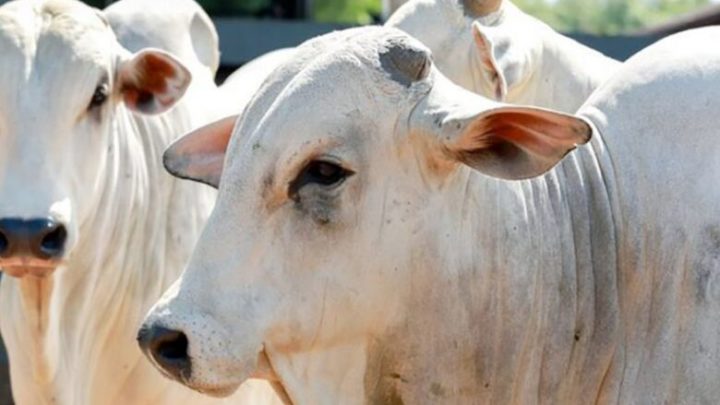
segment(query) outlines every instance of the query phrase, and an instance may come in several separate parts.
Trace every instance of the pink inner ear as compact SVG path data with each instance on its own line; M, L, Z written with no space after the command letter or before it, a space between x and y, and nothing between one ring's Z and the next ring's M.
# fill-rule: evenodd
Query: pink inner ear
M129 69L124 72L122 90L126 103L132 106L139 107L147 105L153 101L157 102L164 107L171 105L176 100L172 97L163 97L164 94L168 93L168 83L173 80L177 79L177 73L176 68L172 63L161 56L149 52L145 52L140 56L133 60Z
M505 82L498 67L493 54L493 46L481 32L479 26L475 25L473 27L473 35L476 46L481 57L483 68L490 76L492 82L495 87L495 92L494 96L496 100L503 101L506 95L507 91Z
M476 27L473 33L476 45L480 53L483 66L486 70L490 71L494 71L495 67L492 61L492 48L484 36L480 32Z
M188 134L179 140L172 148L174 153L181 155L205 155L224 154L229 142L236 121L238 116L232 116L220 120L198 129Z
M538 156L549 157L562 156L577 145L587 142L589 138L589 129L585 123L570 118L566 119L559 118L555 119L541 116L541 113L535 114L508 111L496 113L487 118L483 123L483 132L496 140L490 139L482 141L492 143L502 140L513 144L525 150ZM583 128L576 127L583 124Z
M165 166L169 172L179 177L200 181L217 187L223 169L225 153L231 137L238 116L231 116L198 129L181 138L165 152Z

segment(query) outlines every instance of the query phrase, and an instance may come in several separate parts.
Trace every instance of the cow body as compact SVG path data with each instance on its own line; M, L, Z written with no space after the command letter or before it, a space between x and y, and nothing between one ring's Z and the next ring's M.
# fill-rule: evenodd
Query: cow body
M5 276L0 289L0 326L9 354L13 395L17 404L106 404L217 403L161 377L141 356L135 344L135 330L146 311L162 292L177 277L215 200L210 188L177 182L162 170L162 151L177 135L213 118L211 109L196 111L197 105L183 101L161 115L148 116L137 113L155 108L153 103L169 103L171 81L162 86L162 77L152 77L155 88L140 82L136 95L129 96L130 77L141 78L173 68L161 55L143 60L156 63L149 70L137 70L125 76L129 51L117 43L109 23L101 13L71 1L26 1L10 3L0 8L0 44L3 67L0 77L0 135L4 144L0 177L0 217L25 218L49 216L65 223L69 235L64 255L56 268L39 270L0 263L13 277ZM212 91L202 76L211 77L215 66L199 67L203 64L186 54L181 57L198 80L186 90L192 96ZM235 403L263 403L268 387L245 386L231 401ZM101 87L92 92L99 79L106 86L107 100L85 109L92 96L93 104ZM141 54L147 46L165 47L147 36L148 43L134 42ZM166 47L182 50L182 38Z
M382 15L385 20L391 15L399 8L406 3L406 0L383 0L382 5L383 11Z
M620 63L557 32L539 20L524 13L508 0L414 0L406 3L387 21L386 26L402 29L422 42L432 50L437 67L451 80L467 89L493 99L519 104L533 105L572 113L576 111L593 91L616 71Z
M264 81L275 69L290 58L294 53L294 48L281 48L261 55L245 64L230 75L223 83L220 87L220 91L223 103L226 103L229 108L227 115L243 111Z
M426 403L711 403L719 398L720 354L718 350L720 296L717 292L720 194L714 185L720 172L717 149L720 52L705 45L720 32L715 28L696 31L665 40L631 60L585 104L577 118L545 110L499 104L458 88L433 67L427 49L396 30L367 28L330 34L302 45L292 60L268 79L235 127L229 144L217 126L193 133L168 149L165 166L179 177L219 180L219 199L184 275L152 310L139 336L145 351L159 363L164 355L151 348L158 331L172 330L187 340L184 356L192 368L181 380L191 388L216 395L230 394L243 380L262 371L280 381L295 404ZM206 166L209 149L225 142L228 153L224 166ZM592 127L593 140L547 171L577 144L587 142Z

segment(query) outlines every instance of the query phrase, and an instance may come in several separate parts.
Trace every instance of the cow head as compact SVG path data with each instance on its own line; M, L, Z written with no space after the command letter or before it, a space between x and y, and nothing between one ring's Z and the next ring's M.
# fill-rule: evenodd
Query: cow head
M185 273L150 313L138 336L142 349L163 372L197 390L214 395L228 395L250 375L280 379L293 399L305 388L302 376L310 358L321 358L325 367L336 360L346 368L336 378L350 378L353 358L330 359L327 352L361 343L403 318L417 260L440 236L430 227L444 214L431 210L453 183L462 183L473 168L489 176L505 179L522 179L539 175L550 169L577 144L589 140L589 126L578 118L544 110L498 104L457 87L434 68L427 48L396 29L364 28L330 34L304 44L290 62L273 74L237 123L231 118L199 130L178 141L166 152L165 163L175 175L220 186L217 204Z
M131 148L140 151L143 140L130 134L135 130L128 119L127 109L144 114L155 114L167 110L181 97L191 79L187 70L170 55L156 50L144 50L132 55L120 46L100 12L70 0L49 0L28 2L12 2L0 8L0 127L0 239L0 268L10 275L21 277L27 275L44 276L68 259L79 240L95 238L99 235L82 235L83 228L93 221L93 215L112 203L108 190L128 183L125 167L127 156L119 156L121 150Z
M439 69L454 82L465 88L495 100L516 103L531 103L533 95L525 87L539 68L543 46L542 40L544 32L551 29L539 21L525 14L508 1L493 0L415 0L405 4L388 20L387 25L404 30L428 46L434 54Z

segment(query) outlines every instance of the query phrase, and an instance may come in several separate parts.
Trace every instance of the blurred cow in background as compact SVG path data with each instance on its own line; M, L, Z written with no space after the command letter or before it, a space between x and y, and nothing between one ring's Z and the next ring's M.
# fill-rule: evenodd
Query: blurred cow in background
M279 66L286 62L295 53L295 48L283 48L262 55L252 60L231 74L223 83L220 87L220 91L222 98L222 104L226 106L228 115L242 112L268 76Z
M555 31L543 22L523 12L508 0L410 0L387 20L386 26L400 28L418 39L431 49L437 67L454 82L471 91L501 101L551 108L574 113L593 91L617 70L620 63Z

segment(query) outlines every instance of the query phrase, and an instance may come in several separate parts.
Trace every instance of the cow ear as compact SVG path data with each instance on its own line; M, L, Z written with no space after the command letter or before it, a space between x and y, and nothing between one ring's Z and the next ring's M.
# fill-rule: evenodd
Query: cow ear
M481 63L483 71L488 78L492 88L492 95L496 101L503 101L507 97L508 89L507 79L495 55L495 45L485 31L485 27L474 21L472 29L473 37Z
M125 104L131 110L146 114L158 114L166 111L182 98L191 81L191 74L185 66L175 58L164 51L152 49L145 49L132 56L129 60L122 63L119 73L119 84Z
M226 150L238 116L230 116L195 130L179 139L166 150L163 157L164 166L169 173L176 177L196 181L218 188L220 178L222 174Z
M580 144L586 143L591 139L592 130L588 123L578 117L542 109L527 107L503 106L486 111L451 126L460 129L455 136L444 138L444 147L451 158L493 177L509 180L519 180L539 176L551 169L567 154Z

